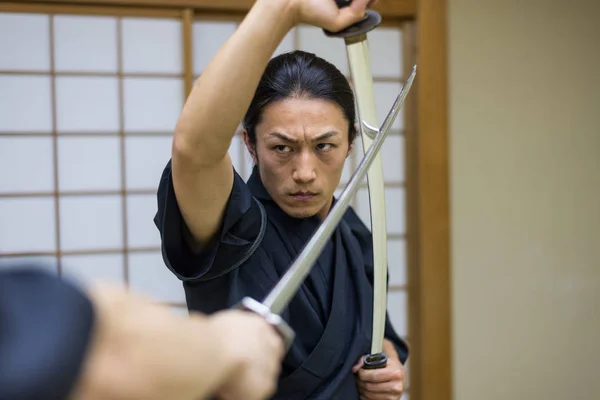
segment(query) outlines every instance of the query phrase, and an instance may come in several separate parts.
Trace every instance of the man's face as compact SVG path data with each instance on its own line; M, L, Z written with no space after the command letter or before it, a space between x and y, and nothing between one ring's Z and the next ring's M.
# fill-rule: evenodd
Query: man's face
M342 109L334 102L326 100L301 98L276 101L264 109L261 122L256 128L256 153L252 155L258 166L263 184L275 202L288 214L297 218L304 218L317 215L322 219L326 217L331 206L333 194L339 184L345 161L350 149L348 136L349 122L345 119Z

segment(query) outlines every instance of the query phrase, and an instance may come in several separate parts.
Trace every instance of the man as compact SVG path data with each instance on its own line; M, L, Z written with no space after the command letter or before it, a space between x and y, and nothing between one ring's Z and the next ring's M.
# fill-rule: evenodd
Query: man
M336 67L311 53L293 52L270 59L275 49L292 27L301 22L336 31L362 19L368 0L356 0L348 7L339 10L333 0L257 0L244 20L203 72L188 98L175 129L171 160L163 172L158 192L158 212L154 220L162 236L163 258L168 268L183 281L189 309L210 313L232 306L246 295L261 301L291 264L331 209L334 191L339 184L343 167L357 133L354 95L346 79ZM296 333L296 339L284 360L275 399L400 399L406 379L403 365L408 355L407 347L387 320L383 349L390 359L385 370L360 369L361 357L369 352L372 326L373 276L373 252L370 232L353 210L349 210L337 228L311 272L282 315ZM235 171L227 151L240 121L244 128L244 140L255 164L254 172L246 184Z
M267 399L274 391L283 351L281 339L262 318L247 312L227 311L208 317L193 313L188 319L176 316L166 308L120 288L103 285L84 290L60 278L29 265L0 271L0 400L74 399L79 400L198 400L212 394L222 400Z

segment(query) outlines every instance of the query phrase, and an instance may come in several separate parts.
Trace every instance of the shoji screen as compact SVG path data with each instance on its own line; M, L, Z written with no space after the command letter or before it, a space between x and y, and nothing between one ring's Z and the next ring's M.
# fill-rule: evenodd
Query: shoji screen
M182 306L184 301L180 283L165 268L161 258L158 233L152 221L156 208L156 189L162 169L170 156L172 130L184 100L181 20L174 18L143 18L85 15L0 13L0 92L0 258L7 259L41 258L56 272L88 281L100 279L123 283L160 301Z

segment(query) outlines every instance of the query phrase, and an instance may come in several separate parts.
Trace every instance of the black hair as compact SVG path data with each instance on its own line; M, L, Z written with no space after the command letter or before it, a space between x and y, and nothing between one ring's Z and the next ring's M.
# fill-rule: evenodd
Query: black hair
M356 136L355 120L356 114L354 94L347 80L337 67L312 53L301 51L293 51L276 56L270 60L261 78L248 110L243 120L243 127L248 133L250 143L255 149L256 143L256 127L260 122L264 109L271 103L287 98L312 98L330 100L340 106L346 119L349 123L349 144L352 144Z

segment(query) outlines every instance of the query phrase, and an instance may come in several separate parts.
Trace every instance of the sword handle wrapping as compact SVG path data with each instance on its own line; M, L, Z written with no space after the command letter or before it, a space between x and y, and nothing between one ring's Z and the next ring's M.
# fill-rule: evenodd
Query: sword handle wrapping
M363 369L376 369L385 368L387 364L388 359L386 354L382 353L377 353L375 354L370 354L364 357L363 364Z
M360 21L338 32L332 32L327 30L323 30L327 36L341 38L348 38L365 34L377 27L381 23L382 19L381 15L377 12L373 10L367 10L364 18ZM349 6L351 4L352 0L335 0L335 1L339 9Z
M269 324L273 326L283 339L285 353L287 353L293 342L295 337L295 333L291 327L285 322L282 317L271 312L269 308L263 304L249 297L245 297L237 304L235 308L242 310L253 312L264 318Z

